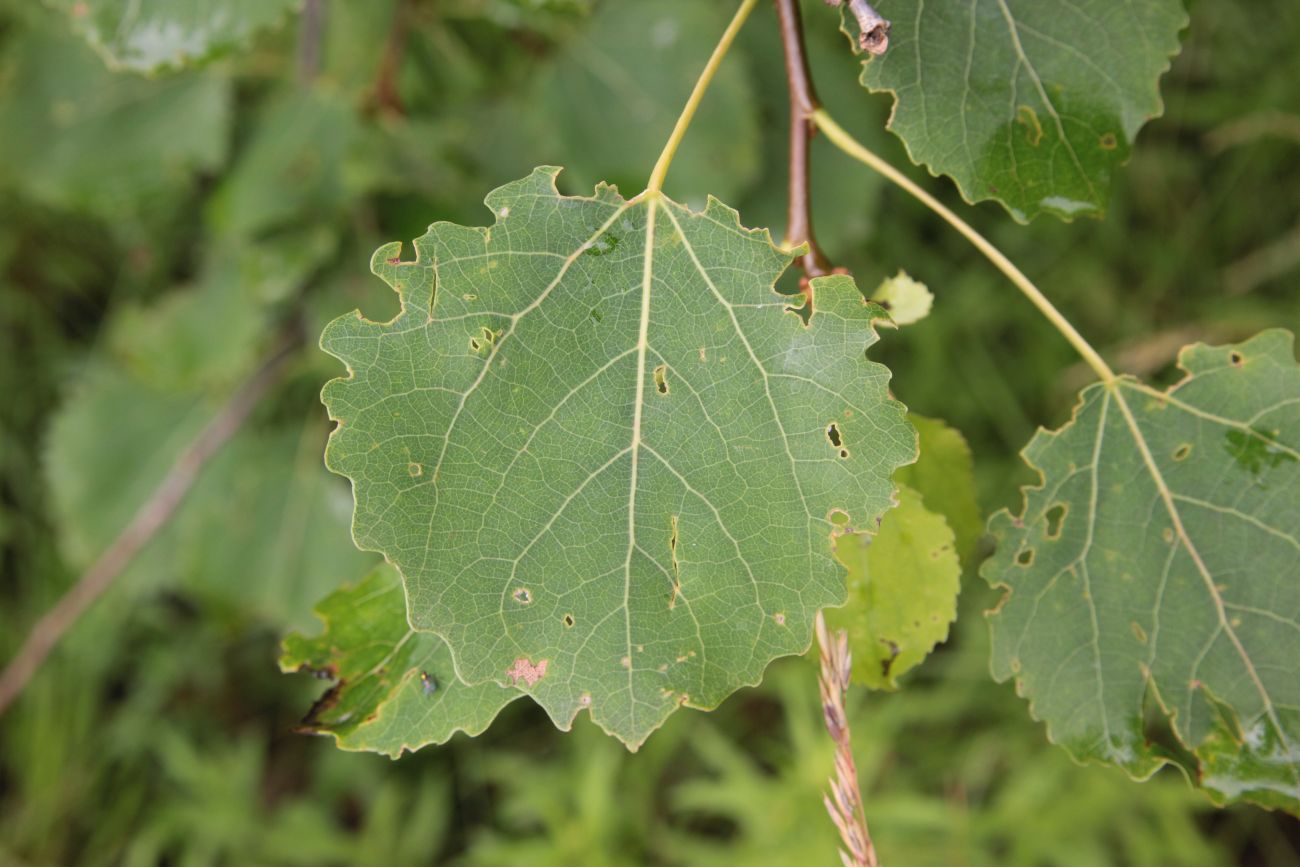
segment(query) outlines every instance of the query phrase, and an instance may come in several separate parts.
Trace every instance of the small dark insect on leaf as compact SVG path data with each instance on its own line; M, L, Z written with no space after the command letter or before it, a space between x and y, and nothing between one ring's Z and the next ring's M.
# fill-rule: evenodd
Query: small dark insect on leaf
M427 696L436 693L439 688L439 684L436 678L427 672L422 671L420 677L424 694Z

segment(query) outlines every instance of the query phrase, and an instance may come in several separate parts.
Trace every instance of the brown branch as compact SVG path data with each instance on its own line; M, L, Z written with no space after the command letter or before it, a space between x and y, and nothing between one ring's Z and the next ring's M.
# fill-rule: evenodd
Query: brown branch
M809 146L816 129L810 119L812 114L820 105L815 92L807 62L801 16L796 0L775 0L784 52L790 111L789 158L789 187L786 238L786 245L795 246L806 243L809 249L796 263L805 272L801 283L806 290L809 279L831 273L831 265L816 242L812 221L809 181Z
M325 4L326 0L305 0L302 10L298 51L298 69L300 82L307 85L314 81L319 71L321 54L321 46L325 32L327 13Z
M285 339L259 370L233 396L218 414L178 456L167 474L137 511L128 525L67 593L35 625L22 646L0 674L0 716L12 704L63 636L170 520L206 464L240 428L258 402L277 381L301 340L296 335Z
M404 111L397 85L398 75L408 42L413 13L410 0L398 0L393 13L393 18L381 58L376 80L370 98L370 105L379 111L402 116Z
M831 796L823 796L824 806L838 829L844 846L840 853L844 867L880 867L865 818L855 762L851 750L851 737L844 701L850 678L851 658L847 644L847 632L840 630L830 637L822 612L818 611L815 622L815 630L820 656L820 691L825 725L836 746L835 775L831 781Z

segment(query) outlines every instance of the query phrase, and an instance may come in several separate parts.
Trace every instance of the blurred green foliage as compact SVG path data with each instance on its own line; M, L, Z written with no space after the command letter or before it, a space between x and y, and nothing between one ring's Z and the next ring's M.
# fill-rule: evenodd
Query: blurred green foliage
M623 0L308 0L305 12L197 69L151 78L111 71L74 30L69 5L0 0L0 651L5 659L131 511L198 417L211 413L286 335L318 335L322 323L358 305L375 320L392 315L394 298L365 268L379 243L418 236L433 219L485 223L484 192L545 162L568 166L569 192L597 177L642 183L641 141L660 142L693 76L638 74L647 52L672 50L676 5ZM834 864L835 834L819 803L830 760L807 664L793 659L712 714L680 713L634 756L584 723L565 735L525 702L510 706L488 733L393 762L292 733L319 683L276 672L277 641L327 589L361 578L370 560L346 545L347 488L318 462L327 426L315 392L338 368L305 340L277 388L201 481L179 519L74 630L0 724L0 865ZM1185 48L1163 83L1167 113L1141 133L1102 222L1012 224L996 205L963 208L1123 370L1166 376L1176 348L1195 339L1235 340L1271 325L1300 326L1300 87L1300 6L1285 0L1226 5L1194 0ZM988 678L984 610L997 596L967 574L954 636L894 694L854 693L853 727L870 820L886 865L1300 865L1297 822L1250 807L1215 812L1171 770L1139 785L1112 769L1076 767L1028 717L1023 702ZM1014 455L1038 424L1059 424L1085 378L1064 343L960 240L919 207L816 141L814 179L818 225L827 252L868 287L903 267L935 291L934 313L921 325L888 334L881 348L901 400L962 430L973 449L984 509L1014 504L1028 475ZM691 132L671 194L689 202L726 190L748 224L782 229L785 87L771 10L762 6L702 111L729 120ZM889 99L862 93L832 10L808 0L805 21L822 98L843 123L902 167L906 155L883 129ZM711 2L683 37L709 44ZM599 121L637 147L576 133ZM622 48L594 57L591 27ZM956 206L955 189L911 171Z

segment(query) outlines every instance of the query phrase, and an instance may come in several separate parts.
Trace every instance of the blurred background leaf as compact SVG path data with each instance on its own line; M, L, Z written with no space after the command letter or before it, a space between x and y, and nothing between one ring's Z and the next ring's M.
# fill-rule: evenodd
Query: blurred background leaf
M302 0L219 0L215 2L195 3L182 0L46 0L69 17L72 29L100 54L110 67L148 73L183 67L204 61L219 53L239 48L256 31L286 21L291 11L302 5Z

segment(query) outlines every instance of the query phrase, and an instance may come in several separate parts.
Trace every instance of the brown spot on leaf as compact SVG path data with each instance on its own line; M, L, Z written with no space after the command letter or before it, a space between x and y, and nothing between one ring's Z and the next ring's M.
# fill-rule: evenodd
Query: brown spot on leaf
M888 639L880 639L887 647L889 652L889 656L881 660L881 669L882 677L888 677L893 663L900 653L900 646L895 642Z
M665 395L669 393L669 386L666 377L666 365L659 365L653 369L653 376L657 392L661 395Z
M669 601L669 610L674 610L677 598L681 595L680 572L680 566L677 554L679 538L679 520L677 514L670 517L670 525L671 533L669 542L670 548L670 556L673 574L673 583L672 594Z
M331 722L321 718L339 703L346 681L341 680L317 700L311 707L301 722L294 730L298 733L314 734L322 731L326 731L330 728Z
M1025 129L1027 139L1030 146L1037 147L1041 142L1044 136L1044 132L1037 113L1030 105L1020 105L1017 110L1017 120Z
M532 686L545 676L550 660L543 659L535 663L525 657L518 657L506 672L506 676L510 679L512 684L524 683L528 686Z

